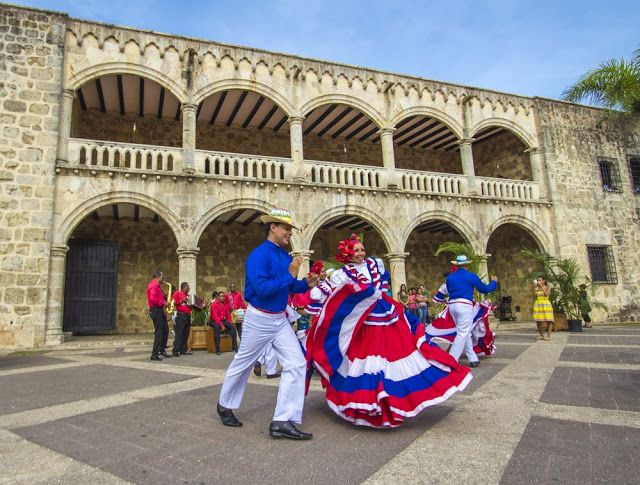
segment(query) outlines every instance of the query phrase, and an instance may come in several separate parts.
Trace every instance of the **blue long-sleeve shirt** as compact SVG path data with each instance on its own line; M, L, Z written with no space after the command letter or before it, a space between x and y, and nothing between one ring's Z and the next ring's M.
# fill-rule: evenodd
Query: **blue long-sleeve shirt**
M458 268L455 272L451 273L446 279L446 285L450 300L461 298L471 301L473 301L473 292L474 288L483 294L491 293L497 289L497 281L492 281L488 284L484 284L480 278L474 273L470 272L463 268Z
M245 300L254 307L271 312L281 312L285 310L290 293L305 293L309 288L305 280L298 280L292 277L288 269L293 258L281 248L269 240L265 241L251 252L245 264Z

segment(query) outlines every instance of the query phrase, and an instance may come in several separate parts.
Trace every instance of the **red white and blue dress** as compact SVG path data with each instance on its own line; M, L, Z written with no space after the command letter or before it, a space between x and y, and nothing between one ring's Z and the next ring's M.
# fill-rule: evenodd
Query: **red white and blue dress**
M357 425L384 428L400 426L406 418L415 416L427 407L443 402L456 392L465 388L472 378L468 368L461 366L448 354L435 345L430 344L425 340L424 326L416 319L409 322L400 304L387 295L388 275L381 260L370 257L359 265L349 264L334 273L330 279L334 287L310 329L307 341L307 356L320 374L329 407L342 418Z

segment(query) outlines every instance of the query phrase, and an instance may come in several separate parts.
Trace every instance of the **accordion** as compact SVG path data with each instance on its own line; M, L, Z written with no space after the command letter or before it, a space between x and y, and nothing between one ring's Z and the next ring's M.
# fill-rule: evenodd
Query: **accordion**
M199 310L203 310L206 305L205 301L201 298L196 295L189 294L187 298L187 305L194 308Z

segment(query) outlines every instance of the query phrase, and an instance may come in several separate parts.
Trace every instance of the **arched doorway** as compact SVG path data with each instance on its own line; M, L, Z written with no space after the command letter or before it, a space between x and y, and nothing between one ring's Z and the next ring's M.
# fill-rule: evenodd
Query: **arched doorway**
M524 249L535 251L543 250L529 232L520 225L513 223L506 223L496 228L491 235L487 244L487 251L490 255L487 262L489 273L497 275L500 279L498 298L501 303L505 297L511 306L511 314L518 320L531 320L534 296L532 280L528 276L532 273L542 271L542 266L532 258L528 258L520 252Z
M487 126L476 133L473 137L474 141L472 146L475 174L482 177L502 178L516 180L532 180L530 156L525 151L528 147L521 139L508 129L501 126Z
M131 203L109 203L99 207L79 223L69 237L65 288L64 331L79 333L134 333L153 332L153 327L147 310L146 287L154 271L163 271L166 281L178 285L178 274L177 241L170 227L158 214L143 206Z
M407 278L406 283L408 287L424 285L426 290L434 294L443 282L443 273L447 271L451 265L450 260L452 259L450 254L442 254L436 257L434 254L440 245L447 242L462 243L469 243L464 235L450 223L443 219L430 219L421 223L414 228L406 242L405 251L409 253L406 259L405 266Z

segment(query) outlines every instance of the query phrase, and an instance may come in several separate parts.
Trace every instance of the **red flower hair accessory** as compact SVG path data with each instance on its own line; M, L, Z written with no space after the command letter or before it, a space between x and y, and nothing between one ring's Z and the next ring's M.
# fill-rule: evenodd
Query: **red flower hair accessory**
M324 269L324 262L321 260L319 260L314 263L310 269L309 273L320 275Z
M354 253L354 247L356 243L361 243L361 241L356 234L352 234L349 239L346 239L339 242L338 247L338 252L336 255L336 260L342 263L347 264L351 262L352 256Z

